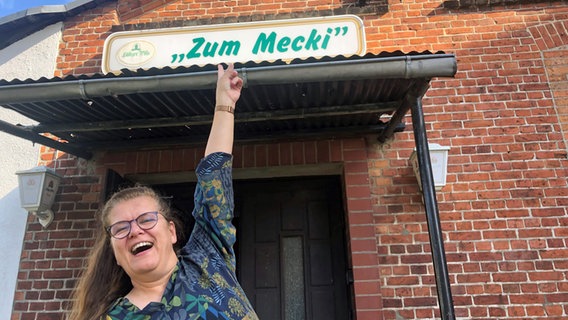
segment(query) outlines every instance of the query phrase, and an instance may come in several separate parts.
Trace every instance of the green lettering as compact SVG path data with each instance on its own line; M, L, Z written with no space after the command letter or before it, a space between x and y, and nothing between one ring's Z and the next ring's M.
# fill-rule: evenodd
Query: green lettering
M206 40L202 37L197 38L193 39L194 46L191 49L186 55L186 57L187 59L196 58L200 57L201 55L198 51L205 41Z
M274 49L276 34L275 32L271 32L269 36L267 37L265 33L263 31L258 37L253 48L252 53L258 55L259 51L264 52L268 51L269 53L273 53Z
M317 35L317 33L316 29L312 29L312 30L308 39L305 46L305 49L308 50L312 49L313 50L318 50L318 43L321 39L321 35Z
M321 47L323 48L321 49L327 49L327 46L330 39L330 35L332 32L333 31L332 28L328 28L327 30L327 34L325 36Z
M219 51L219 55L238 55L240 48L241 43L238 41L224 41L221 46L221 47Z
M204 49L203 54L206 57L214 57L218 46L218 43L213 43L207 42Z
M288 51L288 50L287 46L291 43L291 39L288 37L286 36L284 37L278 41L277 48L278 51L280 52L284 52Z
M293 50L297 52L298 51L302 50L302 45L305 41L305 37L301 36L297 36L292 42L292 46L291 44L292 50Z

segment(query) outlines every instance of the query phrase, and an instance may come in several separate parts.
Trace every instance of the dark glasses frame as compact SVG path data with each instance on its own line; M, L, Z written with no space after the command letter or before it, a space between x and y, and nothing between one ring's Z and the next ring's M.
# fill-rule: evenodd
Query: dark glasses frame
M109 226L105 227L106 232L112 237L116 239L122 239L127 237L130 235L132 228L132 222L136 222L137 226L141 229L146 231L152 229L157 225L158 221L158 214L162 214L158 211L151 211L149 212L145 212L141 214L134 219L128 221L128 220L119 221ZM118 236L117 235L125 231L126 229L126 233L124 235Z

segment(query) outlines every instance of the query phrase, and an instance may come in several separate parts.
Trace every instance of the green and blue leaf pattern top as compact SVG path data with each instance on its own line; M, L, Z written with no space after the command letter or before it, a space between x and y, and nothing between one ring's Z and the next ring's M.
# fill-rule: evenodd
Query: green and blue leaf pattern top
M236 265L233 247L236 240L236 230L232 223L234 205L232 181L232 155L224 153L213 153L201 160L196 170L198 182L195 192L195 206L193 214L197 222L188 241L181 251L178 263L168 283L161 302L151 302L142 311L125 298L118 299L108 312L106 320L177 320L194 319L259 320L237 280L235 272Z

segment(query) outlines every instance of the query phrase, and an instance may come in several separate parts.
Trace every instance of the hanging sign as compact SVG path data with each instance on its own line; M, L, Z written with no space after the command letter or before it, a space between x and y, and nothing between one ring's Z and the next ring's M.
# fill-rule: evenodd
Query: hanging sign
M113 33L106 39L103 52L102 71L106 73L119 73L123 69L140 69L200 65L234 62L288 60L310 57L364 55L366 48L363 21L355 15L336 16L298 19L225 24L149 30L131 31Z

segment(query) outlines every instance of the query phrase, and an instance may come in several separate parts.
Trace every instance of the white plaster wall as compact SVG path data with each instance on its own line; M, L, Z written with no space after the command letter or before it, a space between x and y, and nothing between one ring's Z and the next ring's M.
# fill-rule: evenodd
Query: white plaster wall
M28 213L20 207L16 171L31 169L38 164L39 147L31 142L5 133L0 131L0 266L0 319L11 319L14 295L23 241ZM43 77L49 78L53 77L61 34L62 23L56 23L0 51L0 79L37 79ZM34 122L11 110L0 107L0 119L9 123L29 125Z

